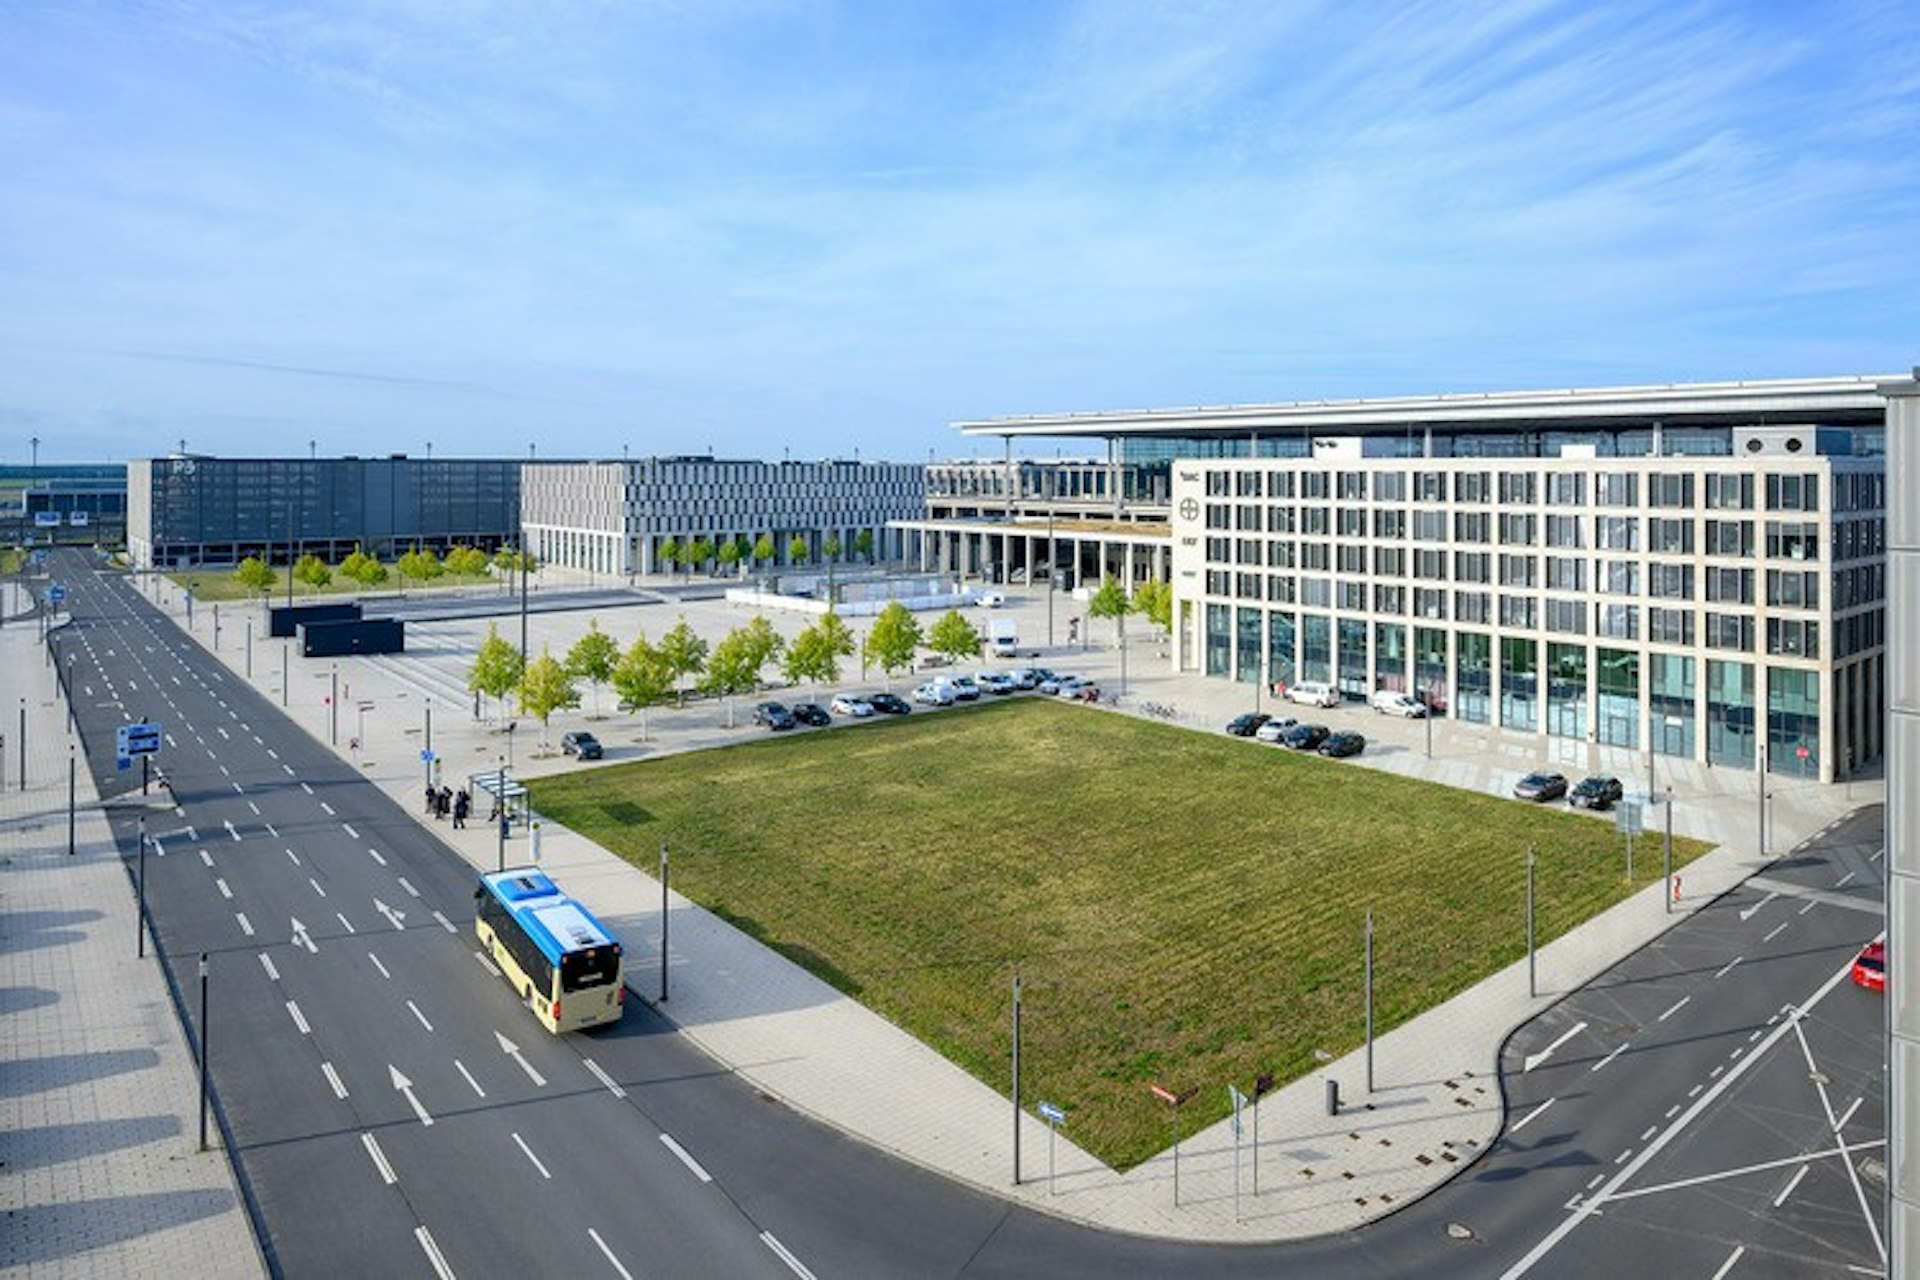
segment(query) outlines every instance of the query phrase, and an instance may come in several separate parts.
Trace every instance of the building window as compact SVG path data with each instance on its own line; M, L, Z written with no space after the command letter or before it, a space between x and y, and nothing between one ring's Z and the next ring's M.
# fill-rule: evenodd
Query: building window
M1561 549L1578 549L1584 547L1584 522L1581 517L1549 515L1545 521L1546 547Z
M1815 658L1819 656L1819 625L1817 621L1786 618L1769 618L1767 622L1767 651L1769 655Z
M1406 473L1398 471L1382 471L1375 473L1373 484L1375 502L1398 502L1405 500L1406 488Z
M1753 649L1754 633L1754 624L1751 616L1726 614L1709 611L1705 616L1705 643L1707 648L1748 652Z
M1818 672L1769 667L1768 671L1767 764L1769 772L1805 777L1816 777L1819 772L1819 676Z
M1690 610L1649 608L1649 638L1651 642L1691 647L1694 643L1694 613Z
M1301 531L1303 535L1323 537L1328 535L1330 527L1328 509L1320 507L1301 508Z
M1366 608L1366 583L1342 579L1337 582L1337 592L1338 608L1343 612L1364 612Z
M1451 713L1463 722L1485 724L1490 722L1492 678L1491 639L1486 633L1460 632L1455 635L1455 696Z
M1413 540L1417 542L1441 542L1445 540L1446 528L1446 517L1443 511L1417 510L1413 512Z
M1269 615L1269 634L1267 676L1269 682L1293 683L1295 666L1294 659L1297 627L1294 615L1290 612L1275 612Z
M1280 505L1268 507L1268 533L1294 534L1296 527L1296 512L1293 507Z
M1754 523L1750 520L1707 520L1706 525L1706 554L1713 556L1751 558L1754 551Z
M1286 541L1272 541L1267 544L1267 563L1269 567L1290 569L1296 567L1296 544Z
M1405 565L1405 551L1398 547L1375 547L1373 553L1374 572L1376 576L1397 577L1404 575Z
M1210 530L1227 530L1231 528L1231 508L1225 503L1208 503L1205 512L1205 527ZM1210 478L1221 473L1209 473Z
M1364 543L1342 542L1337 545L1337 553L1336 560L1342 574L1362 574L1366 573L1367 557L1367 548Z
M1754 577L1752 569L1708 566L1706 570L1706 600L1716 603L1753 604Z
M1595 475L1595 505L1606 507L1638 507L1638 474L1631 472L1600 472Z
M1707 664L1706 712L1707 720L1707 757L1710 763L1750 768L1755 760L1755 701L1754 670L1751 664L1710 660Z
M1240 471L1235 474L1235 496L1246 498L1259 498L1263 496L1262 473L1258 471Z
M1647 566L1647 595L1653 598L1685 600L1691 601L1694 597L1693 584L1693 566L1686 564L1672 564L1652 563Z
M1301 648L1301 679L1305 681L1329 682L1332 677L1332 620L1325 616L1309 614L1302 617Z
M1374 586L1374 612L1381 614L1398 615L1405 612L1405 602L1404 587L1382 584Z
M1456 542L1475 544L1487 544L1490 540L1490 525L1488 513L1462 512L1454 514L1454 538Z
M1801 560L1818 558L1818 524L1810 523L1767 521L1766 526L1766 555L1770 558Z
M1639 747L1640 711L1640 657L1635 651L1600 648L1596 650L1596 734L1599 744L1633 749Z
M1301 495L1304 500L1325 501L1329 496L1329 478L1327 472L1317 471L1301 471Z
M1210 603L1206 607L1206 671L1209 676L1228 676L1231 662L1231 649L1230 606Z
M1531 546L1535 544L1536 524L1537 517L1530 513L1503 512L1500 516L1500 540L1503 545Z
M1324 543L1311 542L1299 544L1301 567L1309 571L1324 572L1329 570L1331 564L1329 544Z
M1500 582L1501 586L1531 588L1537 586L1537 558L1531 555L1502 554L1499 558L1500 570Z
M1603 517L1595 517L1595 545L1596 549L1633 551L1638 549L1638 539L1639 519L1635 517Z
M1650 474L1648 478L1648 506L1658 508L1692 509L1693 505L1693 476L1689 474Z
M1485 584L1491 582L1491 555L1486 553L1456 552L1454 557L1455 573L1455 580L1464 583L1472 583Z
M1275 575L1268 578L1267 600L1272 603L1291 604L1296 602L1296 580L1290 575Z
M1205 492L1208 497L1224 497L1230 495L1232 482L1232 473L1224 469L1212 469L1206 472L1206 485Z
M1332 608L1332 594L1331 581L1325 578L1309 577L1301 579L1301 600L1305 606L1319 608Z
M1406 513L1401 510L1382 509L1373 511L1373 530L1375 539L1403 539L1406 535Z
M1489 620L1490 607L1488 592L1468 592L1456 591L1454 595L1454 610L1457 621L1476 624L1486 624Z
M1582 592L1586 591L1586 562L1580 558L1548 556L1546 560L1546 585L1552 590Z
M1692 520L1655 518L1649 521L1649 550L1660 554L1692 554L1694 547L1694 526Z
M1586 607L1584 602L1549 597L1545 603L1546 631L1560 634L1582 635L1586 633L1585 617Z
M1585 506L1585 475L1581 473L1555 472L1546 477L1546 501L1549 506Z
M1537 727L1539 690L1538 683L1538 643L1532 639L1504 636L1500 638L1501 667L1500 723L1503 728L1531 731Z
M1519 505L1533 505L1535 501L1535 490L1536 476L1533 471L1520 472L1499 472L1499 501L1502 506Z
M1499 596L1500 610L1500 623L1503 628L1532 630L1537 628L1537 601L1534 597L1503 594Z
M1580 740L1586 738L1587 696L1587 652L1584 644L1549 643L1547 647L1546 688L1546 731L1549 735Z
M1447 617L1446 604L1447 593L1440 589L1415 587L1413 597L1415 615L1424 619L1443 620Z
M1368 647L1368 628L1365 620L1341 618L1337 625L1338 663L1338 687L1346 697L1364 699L1369 692L1367 685Z
M1415 496L1417 501L1426 502L1443 502L1445 498L1445 478L1443 473L1431 471L1415 472Z
M1819 578L1817 573L1795 571L1767 570L1767 604L1795 608L1816 609L1819 605Z
M1649 656L1649 707L1652 723L1652 743L1655 751L1668 756L1691 758L1694 751L1695 717L1695 663L1693 658L1655 653Z
M1604 638L1631 640L1638 639L1639 606L1612 604L1600 604L1595 607L1595 634Z
M1639 595L1639 562L1624 560L1600 560L1595 562L1596 578L1596 589L1602 593L1614 595Z
M1766 509L1770 511L1819 511L1818 490L1818 474L1768 474L1765 478L1765 491Z
M1714 510L1751 510L1753 506L1753 473L1747 472L1738 474L1709 474L1705 476L1705 507Z
M1421 549L1414 552L1414 575L1417 579L1429 581L1446 581L1446 553L1442 551Z
M1462 471L1455 476L1455 500L1460 503L1483 504L1489 500L1490 488L1490 473L1483 471Z

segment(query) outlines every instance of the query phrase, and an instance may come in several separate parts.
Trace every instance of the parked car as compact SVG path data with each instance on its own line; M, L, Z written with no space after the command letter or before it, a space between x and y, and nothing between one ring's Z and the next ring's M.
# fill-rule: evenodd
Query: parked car
M1253 737L1271 717L1263 713L1251 712L1237 716L1225 726L1225 732L1231 736L1242 737Z
M873 711L888 714L908 714L913 709L905 700L891 693L882 692L868 695L867 701Z
M1058 697L1069 699L1084 699L1089 697L1089 691L1097 688L1094 681L1075 676L1068 676L1061 679L1058 683L1055 692Z
M563 755L573 755L582 760L597 760L603 757L602 745L592 733L584 731L571 731L564 734L561 740L561 748Z
M1535 772L1524 776L1515 786L1512 793L1516 798L1537 802L1543 802L1565 796L1568 790L1567 778L1557 773Z
M1409 693L1383 690L1374 693L1369 700L1376 713L1397 715L1407 718L1424 718L1429 712L1424 703Z
M1257 740L1269 743L1276 743L1280 742L1286 730L1294 727L1300 723L1294 716L1273 716L1260 726L1254 735Z
M1584 778L1568 792L1567 798L1570 805L1601 811L1606 810L1623 798L1624 792L1621 782L1616 777L1595 775Z
M1004 594L996 590L987 590L977 593L975 602L981 607L992 609L1003 606L1007 601Z
M1061 685L1067 683L1079 683L1080 678L1069 674L1058 674L1046 672L1037 686L1038 691L1044 694L1055 695L1059 693Z
M1029 668L1023 668L1010 673L1010 678L1018 690L1033 690L1037 688L1042 677L1036 670Z
M976 682L984 692L995 695L1009 695L1017 691L1018 686L1011 676L1003 673L984 673L976 677Z
M1366 743L1364 736L1356 732L1338 732L1329 734L1317 749L1321 757L1340 758L1358 755L1364 750Z
M763 725L771 731L780 731L795 728L797 722L791 711L782 703L770 701L757 704L753 710L753 722L757 725Z
M1331 684L1320 682L1300 682L1289 687L1286 692L1286 697L1292 702L1327 708L1337 706L1341 697Z
M841 694L832 699L830 706L832 713L843 716L858 718L871 717L877 708L867 699L857 695Z
M978 699L981 692L980 687L973 677L965 675L957 675L951 678L952 691L956 699L963 701L974 701Z
M951 684L943 679L926 682L915 688L910 695L913 701L924 705L939 706L949 706L954 703L955 697Z
M801 724L812 727L825 726L831 724L831 717L827 710L816 703L808 702L795 705L792 709L793 718Z
M1058 674L1048 667L1036 667L1030 669L1034 679L1033 687L1044 692L1048 691L1042 687L1046 681L1059 679Z
M1330 735L1330 730L1326 725L1310 724L1297 724L1284 732L1280 740L1282 745L1293 750L1304 751L1317 749Z
M1884 941L1875 941L1865 946L1852 965L1851 978L1854 983L1868 990L1882 992L1886 991L1886 949Z

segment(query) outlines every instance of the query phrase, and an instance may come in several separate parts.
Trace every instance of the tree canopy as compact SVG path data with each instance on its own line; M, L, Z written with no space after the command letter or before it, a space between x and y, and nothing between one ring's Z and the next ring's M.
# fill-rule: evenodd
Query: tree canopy
M673 676L679 696L684 700L685 678L700 673L705 669L709 652L708 643L697 635L683 617L661 638L659 650Z
M611 679L623 708L642 712L642 738L647 734L647 709L661 701L673 690L676 674L658 647L654 645L642 633L633 643L615 666Z
M388 576L388 569L376 559L366 554L357 546L354 551L344 558L339 566L339 572L344 577L368 587L375 586L385 581Z
M567 669L544 649L541 656L529 663L518 685L519 699L522 710L540 719L544 736L552 713L557 710L577 707L580 701L579 694Z
M234 571L235 580L250 591L264 593L272 588L278 577L261 557L249 556L241 561Z
M983 652L984 646L980 633L960 611L954 608L935 621L926 640L927 647L952 659L977 656Z
M317 591L327 586L332 581L332 571L323 559L311 553L302 555L296 563L293 573L296 580L305 584L313 591Z
M866 639L864 650L867 658L890 676L895 672L911 667L922 639L921 628L910 610L897 600L888 604L877 618Z
M597 713L599 687L611 680L620 656L618 644L598 627L597 619L590 619L588 631L580 637L568 651L565 664L569 673L587 681L595 693L595 709Z
M523 664L519 650L499 635L497 624L490 624L488 635L480 646L468 679L468 688L498 700L504 698L520 684L523 673Z

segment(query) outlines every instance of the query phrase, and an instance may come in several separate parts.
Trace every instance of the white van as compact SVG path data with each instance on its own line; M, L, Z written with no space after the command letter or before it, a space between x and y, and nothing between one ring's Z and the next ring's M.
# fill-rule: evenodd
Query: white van
M1371 695L1370 704L1377 713L1401 716L1407 718L1421 718L1427 715L1427 706L1407 692L1380 690Z
M1339 694L1330 684L1310 681L1293 684L1287 690L1286 697L1293 702L1326 708L1337 706L1340 701Z

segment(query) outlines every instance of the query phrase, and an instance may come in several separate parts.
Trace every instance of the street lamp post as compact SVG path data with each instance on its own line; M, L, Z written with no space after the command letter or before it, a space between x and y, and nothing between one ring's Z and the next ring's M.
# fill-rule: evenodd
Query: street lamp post
M506 833L510 819L506 806L506 785L507 777L505 758L499 758L496 776L496 806L499 810L497 825L497 860L496 871L504 871Z
M245 670L247 679L251 680L253 676L252 644L253 626L251 619L246 622L246 647Z
M332 665L331 676L331 691L329 701L330 723L330 744L337 747L338 733L339 683L337 663Z
M1664 800L1665 807L1663 853L1663 882L1667 913L1671 914L1674 899L1672 854L1673 846L1673 792L1670 785L1665 791Z

